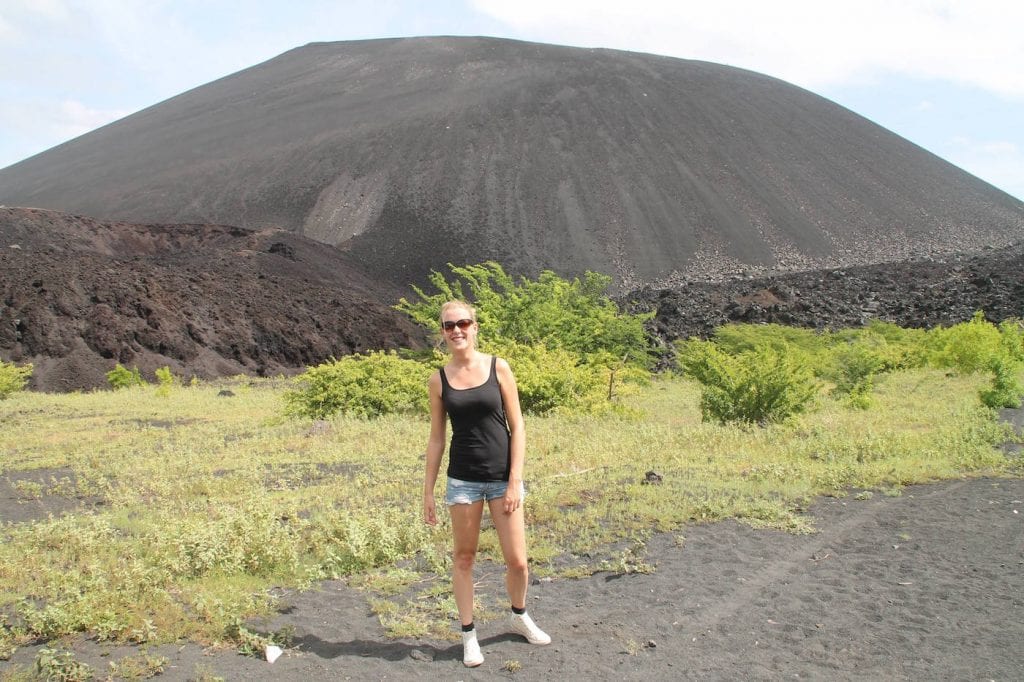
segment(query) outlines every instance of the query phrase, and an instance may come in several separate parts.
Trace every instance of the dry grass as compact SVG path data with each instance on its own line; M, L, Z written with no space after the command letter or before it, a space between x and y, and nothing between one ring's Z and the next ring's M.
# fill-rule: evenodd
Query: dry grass
M211 642L235 639L244 619L273 610L272 585L302 588L329 577L344 577L371 593L374 610L394 635L446 637L454 608L446 581L448 532L444 525L431 529L420 523L421 456L429 427L424 419L394 416L371 421L341 417L323 425L283 419L280 384L244 380L231 385L234 397L218 397L219 386L178 387L162 395L153 387L70 395L20 393L5 402L0 440L3 474L48 469L70 471L71 477L40 486L39 497L103 499L102 507L3 526L0 547L0 652L30 637L50 638L85 630L103 638L141 642L183 638ZM541 576L572 577L600 570L627 572L653 570L644 558L644 542L653 532L677 530L687 523L733 517L754 525L809 533L811 523L799 512L812 497L857 488L896 494L903 485L977 473L1000 474L1011 466L994 446L1010 435L976 399L980 379L917 371L893 375L878 389L872 410L850 410L824 396L815 411L788 425L749 429L701 423L696 385L677 380L659 381L631 402L629 415L528 418L528 514L533 572ZM481 620L502 601L498 590L481 591ZM481 546L485 559L500 557L493 530L484 530ZM661 482L646 484L646 471L658 472Z

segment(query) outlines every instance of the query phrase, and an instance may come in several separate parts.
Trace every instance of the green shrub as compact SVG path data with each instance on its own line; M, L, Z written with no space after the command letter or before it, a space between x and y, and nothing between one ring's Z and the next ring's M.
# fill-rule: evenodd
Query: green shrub
M1000 323L999 327L1001 347L1008 357L1018 362L1024 362L1024 321L1017 319L1008 319Z
M859 409L867 409L871 403L871 393L878 374L887 368L887 343L884 337L869 331L864 331L854 337L852 342L837 346L834 351L835 370L831 378L835 383L834 393L846 397L848 404Z
M923 367L928 363L927 343L928 333L925 329L902 328L895 324L876 320L872 320L867 326L859 330L849 330L857 338L869 334L874 352L882 362L879 373L887 373L900 370ZM839 337L838 331L834 336Z
M907 368L924 366L927 360L925 347L926 331L917 329L904 329L892 323L873 320L864 328L833 331L818 331L772 324L728 324L716 329L712 338L719 348L731 356L763 346L769 346L797 361L807 365L817 376L827 378L837 383L840 375L866 371L861 362L868 361L875 366L873 373L884 373ZM870 350L871 358L863 357L864 352ZM854 349L854 357L849 357L852 345Z
M189 578L198 578L216 572L222 574L271 575L278 571L288 571L299 564L295 525L281 522L272 503L266 499L253 497L240 504L211 505L206 515L165 521L160 528L152 534L152 553L160 565L161 570L171 575Z
M108 679L140 680L155 677L164 673L170 662L168 657L141 652L135 655L126 656L116 661L109 661L110 670Z
M993 359L1001 354L1004 341L999 328L984 319L984 315L980 311L975 313L971 321L946 328L938 328L931 330L929 342L932 362L938 367L951 368L963 374L969 374L988 370Z
M466 300L475 306L480 327L480 349L506 359L515 373L523 411L538 415L558 410L589 412L607 408L611 399L650 379L651 343L643 324L652 314L635 315L621 312L605 293L612 278L588 271L582 279L564 280L551 271L543 271L536 280L510 277L496 262L460 267L449 265L455 277L450 284L441 273L433 272L430 279L438 293L429 294L413 286L418 299L412 302L404 298L395 306L429 331L437 330L441 304L452 299Z
M433 272L430 279L438 293L428 294L418 287L413 287L418 298L413 303L403 297L395 308L406 313L418 324L431 331L437 330L440 307L446 301L456 299L470 301L477 310L482 348L492 343L502 346L509 342L565 350L586 364L607 363L609 358L646 368L651 364L651 343L643 325L653 314L630 314L621 312L605 292L612 281L610 277L589 271L581 279L564 280L551 271L543 271L536 280L520 278L517 282L495 262L462 267L449 266L456 278L449 284L442 273Z
M730 323L715 329L713 339L719 349L732 356L761 347L770 347L812 364L820 363L822 357L827 355L830 336L828 332L821 332L803 328L791 327L775 324L746 324Z
M937 366L950 368L962 374L988 372L992 374L992 384L978 393L983 405L995 408L1020 406L1024 390L1018 377L1024 358L1024 331L1019 320L1006 320L997 326L985 320L983 313L978 311L969 322L932 330L929 341L932 362Z
M691 340L680 345L681 364L686 372L702 384L701 410L704 420L724 423L735 422L764 425L782 421L807 409L817 394L817 385L809 368L785 352L769 346L761 346L732 355L725 353L712 342Z
M994 409L1020 407L1024 396L1024 387L1018 378L1021 368L1020 363L1006 354L992 359L989 368L993 375L992 385L988 388L980 390L979 396L983 404Z
M169 396L173 388L180 384L180 379L174 375L168 365L154 371L158 383L157 392L161 396L165 397Z
M377 351L349 356L311 368L296 378L297 389L285 393L286 413L320 420L339 413L369 417L402 412L427 414L429 407L426 384L434 367L429 363L402 358L394 352Z
M165 366L156 370L155 373L158 385L162 387L170 387L180 384L179 379L172 372L168 366Z
M29 364L19 367L12 362L8 363L0 361L0 399L4 399L16 392L23 390L32 374L33 365Z
M113 370L107 372L106 377L108 382L113 389L117 390L134 386L142 386L146 383L137 367L133 367L130 371L118 362Z
M506 341L489 349L506 359L514 370L522 411L533 414L544 414L559 409L564 411L591 412L606 402L605 388L607 372L597 366L581 364L576 356L562 349L549 349L542 345L529 345Z
M35 662L35 674L38 679L56 682L79 682L94 679L94 670L86 664L75 660L74 656L70 651L42 648L37 655Z
M394 563L421 551L430 544L429 532L423 524L414 522L400 509L363 512L340 512L325 527L329 537L325 538L326 547L320 568L324 577L340 577L371 568Z

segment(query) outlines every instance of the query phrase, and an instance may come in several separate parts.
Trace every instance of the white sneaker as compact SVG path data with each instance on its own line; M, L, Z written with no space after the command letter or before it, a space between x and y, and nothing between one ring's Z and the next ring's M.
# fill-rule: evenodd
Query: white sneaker
M546 645L551 642L551 638L536 625L527 613L519 614L513 613L510 620L512 628L518 633L524 636L529 643L537 645Z
M462 633L462 637L464 650L463 660L465 667L475 667L479 666L483 663L484 659L478 643L475 627L472 631Z

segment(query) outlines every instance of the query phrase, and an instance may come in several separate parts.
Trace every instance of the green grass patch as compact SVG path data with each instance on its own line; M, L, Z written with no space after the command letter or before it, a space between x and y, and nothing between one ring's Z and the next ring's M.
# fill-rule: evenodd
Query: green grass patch
M421 523L422 456L429 427L426 416L336 417L326 422L283 419L285 382L245 380L231 385L234 397L219 397L220 386L142 386L107 392L68 394L13 393L4 403L0 444L3 474L54 469L69 475L21 493L8 504L30 504L52 495L101 501L75 512L0 526L0 655L34 638L53 640L77 631L113 641L158 643L184 639L246 646L244 621L274 612L276 587L304 589L331 577L368 591L372 607L392 635L446 637L455 614L447 579L449 530L445 522L432 529ZM816 409L783 424L749 427L702 422L700 386L689 380L663 379L627 399L627 410L591 416L555 415L528 419L527 500L531 565L535 574L563 579L600 571L641 572L657 569L644 545L655 532L677 532L687 524L733 518L754 526L810 533L813 522L800 512L815 495L844 495L851 487L895 496L906 485L968 475L1021 474L995 446L1013 436L977 398L986 376L917 369L893 372L874 391L870 409L852 409L839 397L820 395ZM498 543L492 528L481 537L482 569L489 576L480 593L481 621L498 614L504 603ZM44 663L49 667L73 665L55 654ZM660 482L647 482L648 470L660 474Z

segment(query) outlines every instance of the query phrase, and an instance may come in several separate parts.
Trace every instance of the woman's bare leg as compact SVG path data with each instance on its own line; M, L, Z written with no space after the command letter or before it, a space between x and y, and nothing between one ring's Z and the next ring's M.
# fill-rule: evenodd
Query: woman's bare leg
M453 530L453 590L462 626L473 622L474 591L473 568L478 546L482 513L484 504L481 500L470 504L456 504L449 507Z
M506 567L505 581L511 605L517 608L525 608L528 582L528 573L527 552L525 536L525 525L523 507L519 506L513 513L504 512L502 497L489 501L489 508L494 526L497 532Z

